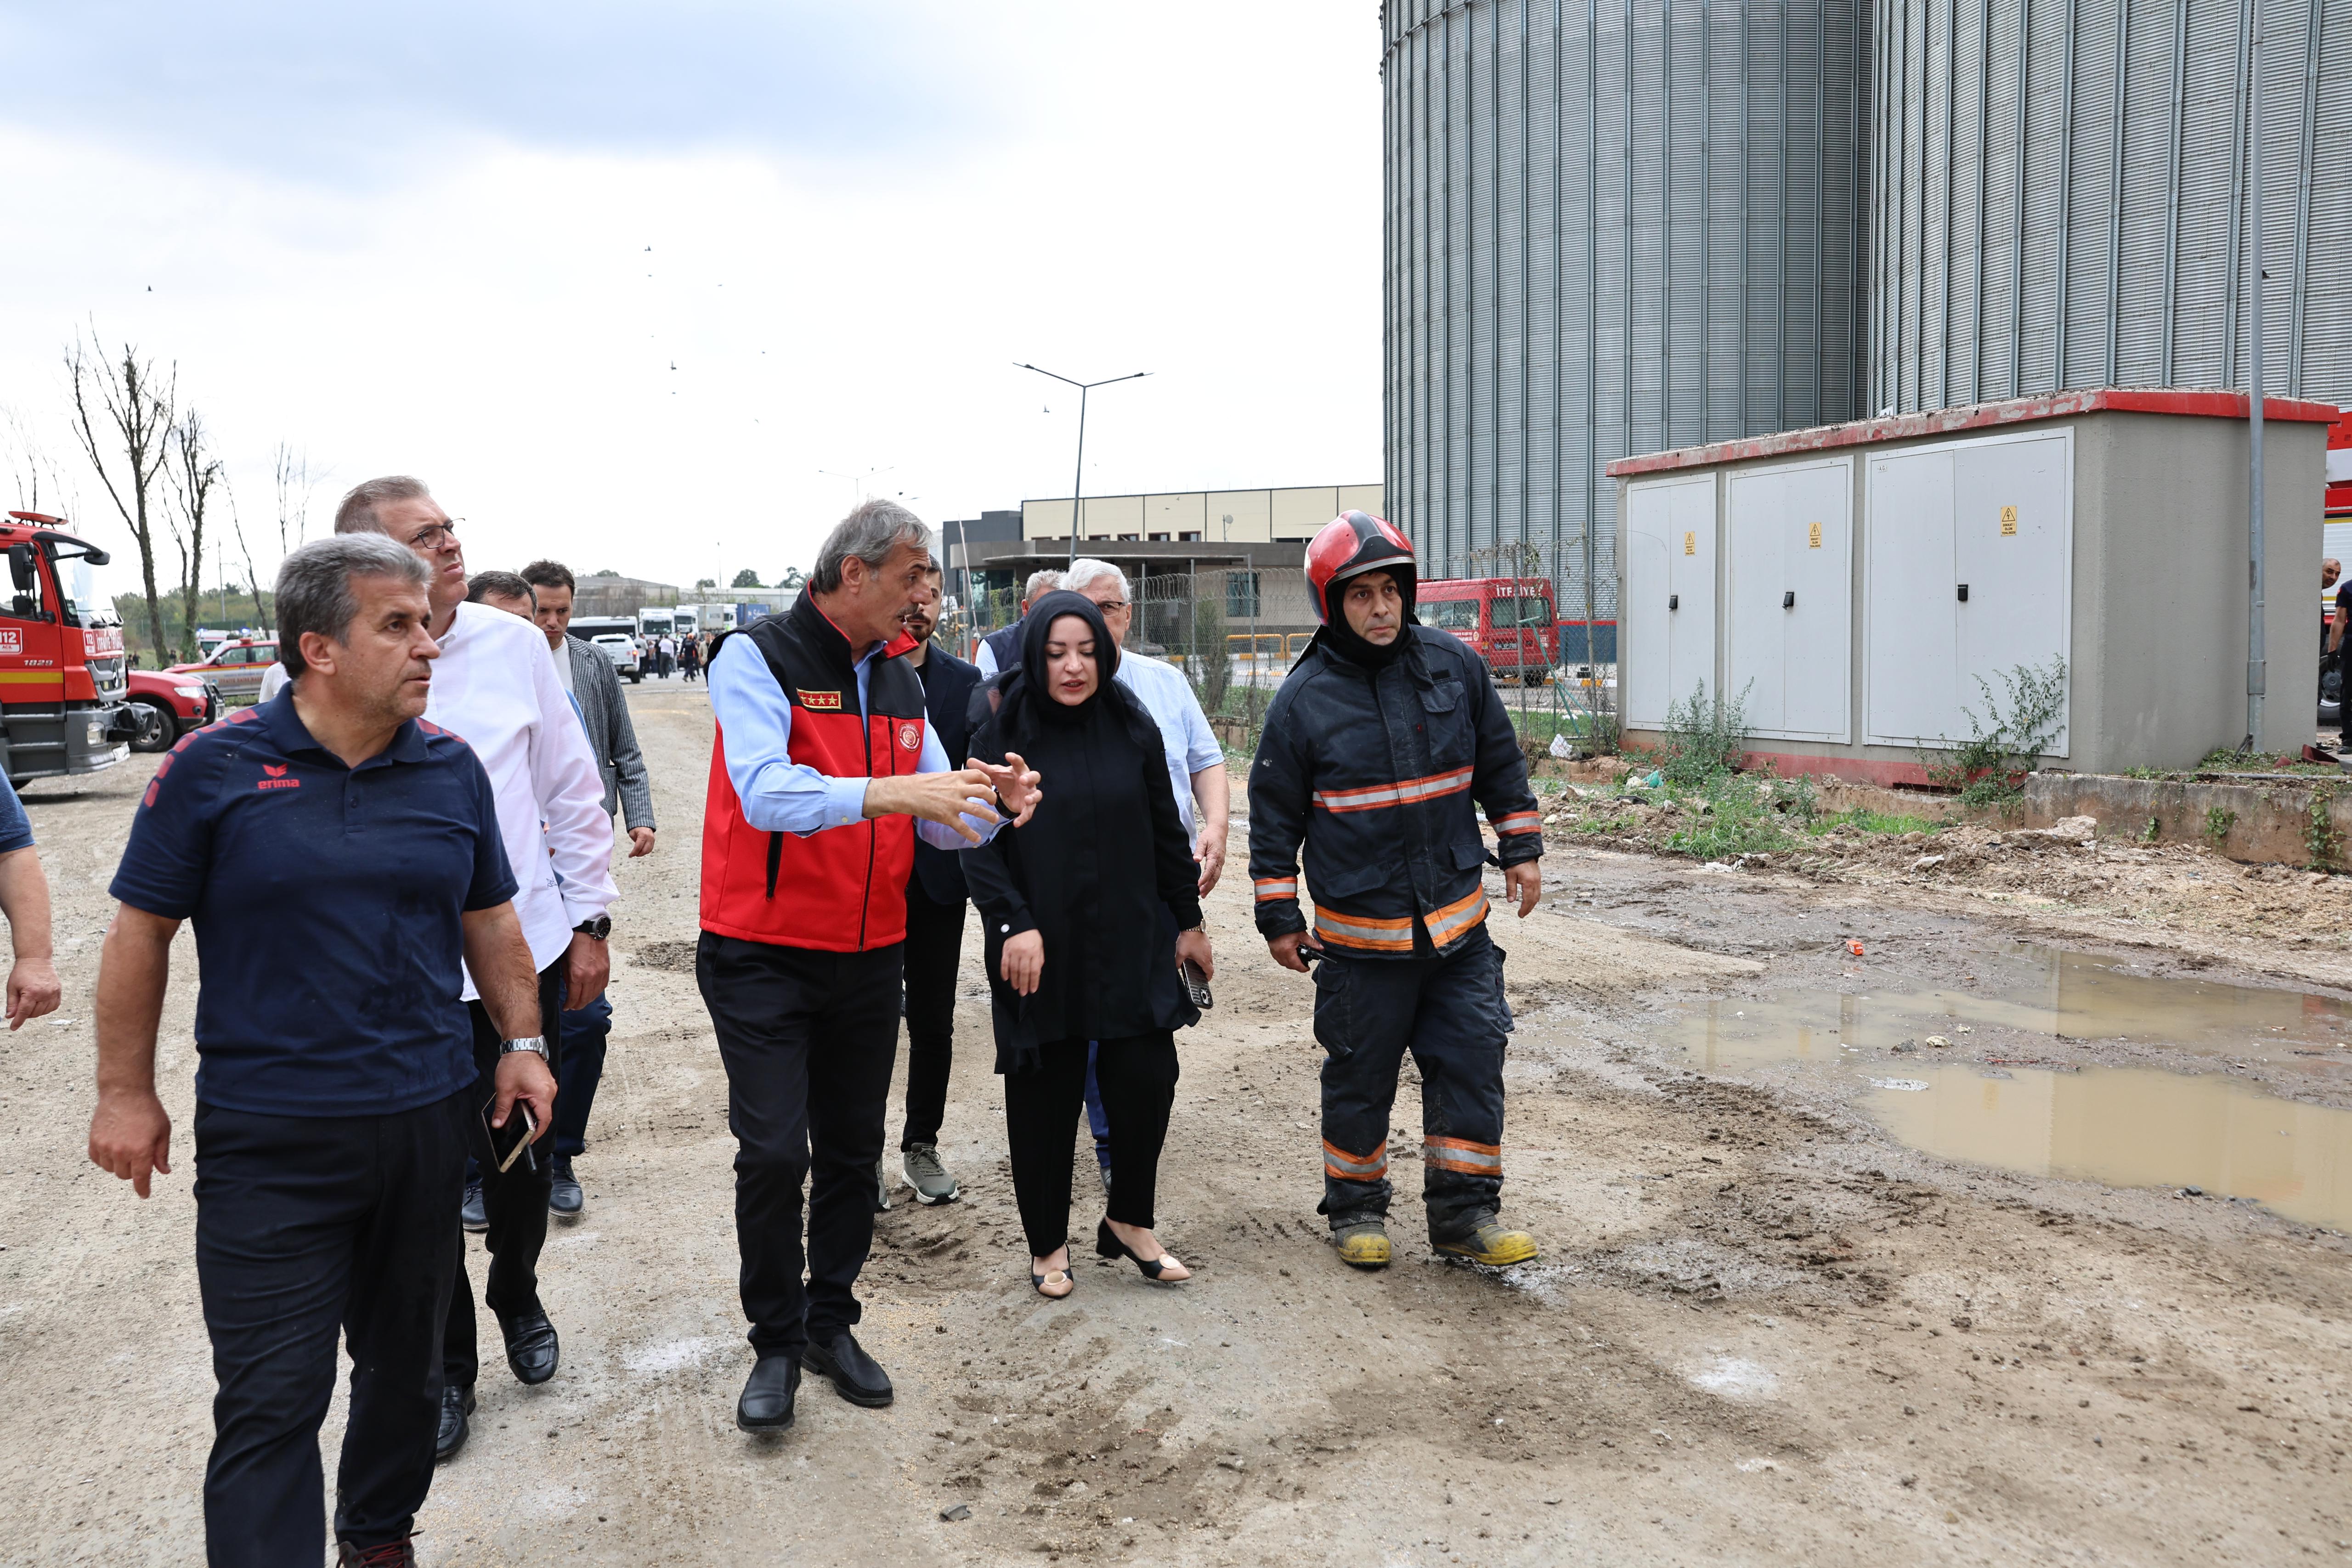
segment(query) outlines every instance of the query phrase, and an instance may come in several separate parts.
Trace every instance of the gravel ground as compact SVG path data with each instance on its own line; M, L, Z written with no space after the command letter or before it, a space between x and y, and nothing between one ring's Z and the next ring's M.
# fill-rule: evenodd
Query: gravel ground
M657 854L621 865L612 1058L582 1172L589 1212L551 1234L542 1271L565 1366L538 1390L486 1372L472 1444L441 1473L420 1522L425 1563L994 1563L1077 1559L1160 1563L2278 1563L2352 1556L2346 1483L2348 1258L2344 1238L2256 1207L1948 1163L1898 1144L1866 1110L1870 1071L1774 1060L1708 1070L1684 1049L1693 1008L1803 990L1965 987L2023 942L2052 943L2166 974L2341 993L2343 881L2248 875L2189 851L1988 850L1986 868L2028 854L2092 879L2006 886L1991 872L1912 873L1886 853L1722 871L1559 831L1538 913L1497 922L1519 1021L1510 1064L1507 1211L1545 1244L1538 1262L1498 1274L1431 1258L1416 1194L1417 1090L1402 1090L1392 1146L1400 1261L1380 1276L1348 1271L1323 1244L1309 986L1264 956L1237 862L1211 903L1218 1007L1189 1035L1164 1175L1160 1233L1199 1274L1179 1289L1088 1260L1066 1302L1032 1294L1010 1193L973 932L944 1153L967 1183L963 1202L881 1217L862 1336L898 1382L894 1408L858 1410L812 1382L792 1435L755 1441L732 1429L731 1404L750 1361L736 1301L723 1077L690 972L699 821L712 727L698 688L633 688L665 827ZM124 826L152 764L143 758L82 785L37 788L27 801L58 896L66 1008L0 1043L0 1513L16 1563L182 1563L195 1555L211 1384L192 1264L188 1165L143 1204L86 1163L90 987ZM194 955L184 944L165 1019L164 1098L184 1130L189 1109ZM2352 1070L2278 1056L2227 1069L2259 1089L2341 1105ZM2044 1064L2214 1067L2208 1055L2042 1037L2029 1043ZM1990 1030L1954 1054L1979 1061L2021 1043Z

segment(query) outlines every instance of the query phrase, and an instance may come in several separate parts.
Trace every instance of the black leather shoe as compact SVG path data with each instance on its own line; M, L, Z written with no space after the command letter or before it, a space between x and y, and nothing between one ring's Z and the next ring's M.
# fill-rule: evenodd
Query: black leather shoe
M515 1376L527 1386L542 1384L553 1376L560 1363L560 1341L556 1331L543 1311L500 1321L509 1364Z
M803 1352L803 1364L810 1371L829 1379L841 1397L861 1406L878 1407L891 1405L895 1394L888 1376L863 1349L850 1332L844 1330L826 1343L811 1342Z
M803 1375L800 1363L789 1354L766 1355L758 1359L739 1399L736 1421L740 1428L748 1432L776 1433L788 1429L794 1422L796 1393Z
M478 1181L470 1181L466 1184L461 1209L461 1226L467 1233L481 1234L487 1232L488 1225L481 1185Z
M572 1171L572 1159L567 1156L560 1156L553 1160L549 1204L551 1212L557 1219L568 1222L578 1219L584 1210L584 1194Z
M436 1462L448 1460L464 1446L469 1435L468 1416L477 1408L474 1388L446 1385L443 1395L436 1448Z

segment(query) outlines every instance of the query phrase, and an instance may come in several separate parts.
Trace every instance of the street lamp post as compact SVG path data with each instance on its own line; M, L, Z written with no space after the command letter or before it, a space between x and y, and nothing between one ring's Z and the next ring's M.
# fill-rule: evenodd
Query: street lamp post
M1018 362L1020 367L1080 389L1081 407L1078 425L1076 470L1074 476L1069 560L1074 566L1079 528L1079 512L1083 471L1083 448L1087 395L1094 387L1145 377L1151 372L1135 372L1129 375L1090 382L1081 382L1025 362Z

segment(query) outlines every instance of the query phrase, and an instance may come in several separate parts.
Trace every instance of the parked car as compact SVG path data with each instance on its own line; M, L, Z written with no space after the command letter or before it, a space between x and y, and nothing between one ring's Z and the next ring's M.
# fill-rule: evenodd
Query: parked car
M269 666L278 662L278 643L272 638L236 639L217 648L208 658L199 663L170 666L169 674L192 675L212 682L225 701L233 705L249 704L258 699L262 681Z
M128 738L132 751L150 753L168 750L183 736L218 717L222 704L219 691L207 680L175 672L132 670L128 674L127 714L132 726Z
M611 632L595 635L592 640L593 644L602 650L614 664L616 673L634 684L641 683L643 676L642 649L638 639L627 633Z

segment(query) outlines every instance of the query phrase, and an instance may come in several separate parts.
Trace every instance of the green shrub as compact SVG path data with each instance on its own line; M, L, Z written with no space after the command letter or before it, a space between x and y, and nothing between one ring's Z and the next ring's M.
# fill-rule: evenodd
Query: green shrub
M1988 713L1984 719L1967 706L1962 710L1970 726L1971 736L1950 750L1919 754L1931 783L1958 789L1962 802L1972 805L2000 804L2019 797L2021 776L2037 768L2040 756L2057 738L2065 707L2067 665L2062 655L2044 667L2019 664L2000 675L2007 692L1998 695L1981 675L1976 678Z
M1670 703L1652 761L1664 782L1696 789L1735 770L1745 751L1745 702L1748 687L1728 702L1708 699L1704 683L1700 682L1688 699Z

